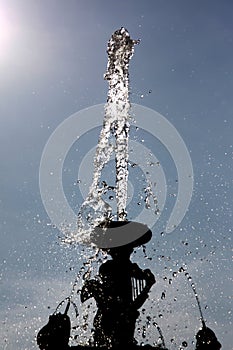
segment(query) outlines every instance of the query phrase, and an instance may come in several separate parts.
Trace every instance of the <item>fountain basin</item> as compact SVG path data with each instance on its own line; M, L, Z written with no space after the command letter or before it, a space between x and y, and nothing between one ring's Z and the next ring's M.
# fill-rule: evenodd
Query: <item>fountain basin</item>
M132 248L138 247L145 244L149 242L152 237L152 233L150 229L144 224L138 222L130 221L106 221L97 226L93 231L91 235L91 242L103 250L125 246Z

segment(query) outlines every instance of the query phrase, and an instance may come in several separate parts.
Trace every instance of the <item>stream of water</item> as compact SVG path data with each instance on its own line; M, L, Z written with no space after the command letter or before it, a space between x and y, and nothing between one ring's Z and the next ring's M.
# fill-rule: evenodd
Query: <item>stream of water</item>
M126 220L127 216L126 208L127 198L128 164L128 146L130 123L129 79L129 62L134 52L134 46L139 42L131 39L129 33L124 27L114 33L108 43L107 51L108 55L108 59L107 70L103 78L109 82L109 87L102 129L99 138L94 159L94 170L92 183L89 189L88 195L84 201L78 213L78 231L84 239L88 237L93 228L103 221L112 219L114 215L112 208L102 197L108 190L108 186L100 180L104 166L108 163L112 154L115 153L115 187L112 189L115 191L117 212L116 214L117 220Z

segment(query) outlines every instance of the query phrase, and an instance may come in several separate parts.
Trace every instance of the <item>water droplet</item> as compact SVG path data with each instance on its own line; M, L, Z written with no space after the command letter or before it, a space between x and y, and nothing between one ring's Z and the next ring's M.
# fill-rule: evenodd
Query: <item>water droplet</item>
M113 196L109 196L109 200L113 200L115 198Z
M189 344L185 341L183 341L182 344L182 346L187 347L188 345Z
M162 292L161 297L161 298L163 301L166 297L165 292Z

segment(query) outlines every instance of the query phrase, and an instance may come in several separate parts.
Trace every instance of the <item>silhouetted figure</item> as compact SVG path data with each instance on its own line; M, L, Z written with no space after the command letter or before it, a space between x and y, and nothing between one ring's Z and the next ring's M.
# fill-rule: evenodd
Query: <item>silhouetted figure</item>
M148 230L140 237L133 242L127 244L119 247L105 248L106 252L111 255L112 259L102 264L99 269L98 279L93 279L85 282L81 292L81 301L83 302L92 297L96 300L98 310L94 319L94 342L96 346L119 347L136 344L134 337L135 324L139 314L138 310L143 304L148 297L148 293L155 282L154 274L148 269L142 270L137 264L130 261L130 257L134 247L142 244L151 238L151 231ZM135 228L134 224L131 229ZM122 221L119 225L123 225Z
M196 350L219 350L221 347L221 345L216 336L214 332L209 328L205 326L200 330L199 330L196 336Z
M49 321L39 332L37 336L37 344L41 350L65 350L70 349L68 345L69 341L71 326L70 320L68 315L59 313L49 316Z

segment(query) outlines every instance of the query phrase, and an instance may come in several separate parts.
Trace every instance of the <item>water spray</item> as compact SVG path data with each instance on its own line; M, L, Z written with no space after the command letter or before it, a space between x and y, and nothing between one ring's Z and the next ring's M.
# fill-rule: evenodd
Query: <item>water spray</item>
M200 318L202 322L203 328L204 329L206 329L206 326L203 315L200 303L196 290L194 283L192 282L190 285L195 296L200 314ZM188 281L191 281L192 279L190 275L188 274L190 273L185 273L186 278L187 276Z
M74 308L76 317L77 318L79 314L78 311L77 305L69 298L71 297L68 297L64 299L59 303L54 312L54 314L57 314L58 311L63 304L67 301L67 303L64 313L64 315L68 315L66 314L68 313L71 303Z
M163 336L162 331L158 324L155 322L153 322L153 326L155 326L157 328L158 332L159 333L163 348L166 349L165 342L165 340Z

